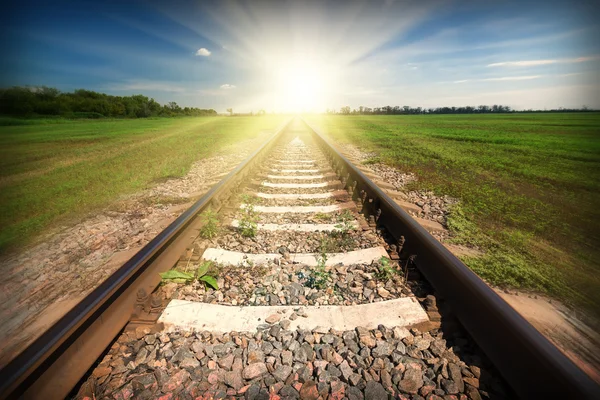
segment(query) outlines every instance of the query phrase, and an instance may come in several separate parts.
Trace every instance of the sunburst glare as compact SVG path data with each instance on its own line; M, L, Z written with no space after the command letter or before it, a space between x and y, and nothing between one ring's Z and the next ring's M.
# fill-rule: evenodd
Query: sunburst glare
M275 106L283 111L296 112L309 111L321 107L321 104L325 104L327 98L330 97L330 91L332 87L333 77L329 74L329 69L326 65L320 64L313 60L309 61L296 58L291 61L284 62L274 65L272 69L273 82L274 86L273 91Z

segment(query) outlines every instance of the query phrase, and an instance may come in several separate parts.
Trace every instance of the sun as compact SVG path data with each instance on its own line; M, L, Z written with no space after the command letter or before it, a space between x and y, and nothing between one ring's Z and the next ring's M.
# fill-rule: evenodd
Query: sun
M299 112L307 109L314 105L323 91L323 83L322 78L314 66L305 65L292 65L279 71L278 81L279 91L279 95L283 106L291 111Z
M315 111L321 107L326 97L329 82L328 69L324 65L312 62L301 60L294 60L296 61L281 64L274 68L275 98L278 108L284 111L292 112Z

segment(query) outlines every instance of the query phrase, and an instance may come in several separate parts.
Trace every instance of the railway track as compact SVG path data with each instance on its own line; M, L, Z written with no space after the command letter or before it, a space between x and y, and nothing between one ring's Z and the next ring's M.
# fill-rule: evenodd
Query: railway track
M361 398L466 399L523 397L598 398L598 388L591 380L426 231L438 227L417 222L366 175L333 148L314 128L295 118L62 319L0 372L3 397L10 398L199 398ZM214 217L206 217L208 210L218 211L220 229L216 234L204 227ZM160 273L173 269L186 274L160 286Z

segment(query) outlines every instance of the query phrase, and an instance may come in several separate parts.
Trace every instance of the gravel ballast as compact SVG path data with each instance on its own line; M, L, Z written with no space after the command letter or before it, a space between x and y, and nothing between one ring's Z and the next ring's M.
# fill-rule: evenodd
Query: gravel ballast
M510 398L508 389L497 379L480 357L465 350L473 350L462 336L445 337L443 333L436 331L422 333L417 330L381 326L372 330L363 328L342 332L319 328L308 330L287 331L285 322L273 318L256 332L219 334L208 332L154 332L148 328L140 328L121 336L81 388L76 398L147 399L223 399L227 398L260 399L386 399L391 398L416 400Z

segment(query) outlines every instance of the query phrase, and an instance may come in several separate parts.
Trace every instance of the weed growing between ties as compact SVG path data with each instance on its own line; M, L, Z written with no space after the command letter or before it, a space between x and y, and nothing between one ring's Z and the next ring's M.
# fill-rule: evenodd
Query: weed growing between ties
M216 290L219 290L216 277L208 273L214 265L211 261L206 261L197 268L195 272L180 271L175 269L160 273L163 282L170 282L186 284L195 281L203 283L206 287L210 287Z
M350 232L355 229L353 222L355 218L349 210L345 210L342 214L339 215L337 219L338 223L335 225L335 229L333 230L331 235L335 242L337 248L341 250L352 246L353 242Z
M239 226L240 234L244 237L250 238L255 237L257 232L258 224L259 213L255 210L255 206L257 202L257 198L243 193L242 197L242 201L244 205L241 212L241 217L239 222Z
M393 278L399 271L390 265L390 260L382 255L377 264L378 271L375 275L377 279L381 281L386 282Z
M311 288L320 289L324 289L331 278L331 272L326 269L326 264L328 257L327 253L329 252L331 247L331 243L327 237L321 240L319 255L316 256L317 260L317 266L311 270L308 277L306 281L306 285Z
M219 223L218 216L216 212L209 208L208 210L204 211L201 215L201 219L203 224L200 230L200 235L205 239L211 239L217 236L219 229Z
M313 215L313 217L316 220L324 221L328 221L330 218L328 214L320 212L317 213Z

